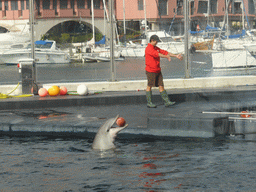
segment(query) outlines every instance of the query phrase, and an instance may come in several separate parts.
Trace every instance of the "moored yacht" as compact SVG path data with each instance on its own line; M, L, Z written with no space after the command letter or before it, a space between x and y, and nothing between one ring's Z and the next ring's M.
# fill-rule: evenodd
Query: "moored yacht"
M35 59L37 64L53 64L70 63L70 58L68 54L69 53L64 52L56 48L56 42L52 40L41 40L35 42ZM0 56L0 63L5 64L18 64L20 59L32 58L31 57L31 45L29 44L26 48L18 49L11 49L1 53Z

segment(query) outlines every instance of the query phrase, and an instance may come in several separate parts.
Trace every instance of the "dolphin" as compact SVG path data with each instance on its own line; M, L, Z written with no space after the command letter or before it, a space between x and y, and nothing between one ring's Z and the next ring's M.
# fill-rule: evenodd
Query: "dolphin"
M118 114L115 118L108 119L99 129L94 139L92 146L93 149L100 150L106 150L115 148L114 142L115 138L119 132L128 126L128 124L127 124L122 127L112 127L116 122L116 121L119 116Z

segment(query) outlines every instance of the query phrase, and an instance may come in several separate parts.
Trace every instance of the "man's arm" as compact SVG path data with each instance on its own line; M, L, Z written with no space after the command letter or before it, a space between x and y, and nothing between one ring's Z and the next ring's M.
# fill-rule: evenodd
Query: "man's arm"
M161 53L158 53L158 56L162 58L167 58L170 62L171 60L171 56L169 54L165 55Z
M171 57L175 57L179 59L180 60L184 59L182 58L184 57L180 54L176 55L169 52L168 51L168 55Z
M184 59L182 58L184 57L180 54L176 55L171 53L164 50L162 50L158 48L159 49L159 53L158 56L163 58L167 58L170 62L171 61L171 57L175 57L179 59L180 60Z

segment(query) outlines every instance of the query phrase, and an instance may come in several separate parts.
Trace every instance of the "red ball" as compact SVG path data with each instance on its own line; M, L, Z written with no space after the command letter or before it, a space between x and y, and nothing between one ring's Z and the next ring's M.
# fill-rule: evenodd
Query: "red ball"
M119 117L116 121L116 123L119 127L123 127L126 123L125 119L123 117Z
M48 95L48 92L46 88L40 88L38 92L38 95L42 97L44 97Z
M67 93L67 88L63 86L61 87L60 88L60 93L58 94L62 95L66 95Z

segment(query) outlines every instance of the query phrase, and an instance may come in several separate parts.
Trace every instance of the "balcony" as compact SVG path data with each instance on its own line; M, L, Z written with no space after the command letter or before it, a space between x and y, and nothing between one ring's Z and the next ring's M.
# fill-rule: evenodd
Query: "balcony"
M77 9L76 12L78 17L91 17L91 14L90 9Z
M0 15L0 19L7 17L6 16L6 10L2 10Z
M94 9L94 17L96 17L103 18L104 16L104 10L102 9Z
M19 11L17 10L9 10L7 11L6 12L6 19L8 19L12 20L18 18L19 18Z
M55 10L53 9L51 10L45 9L41 12L41 16L44 18L51 18L55 17Z
M73 17L74 13L73 15L73 9L59 9L58 12L59 10L58 15L60 17Z

